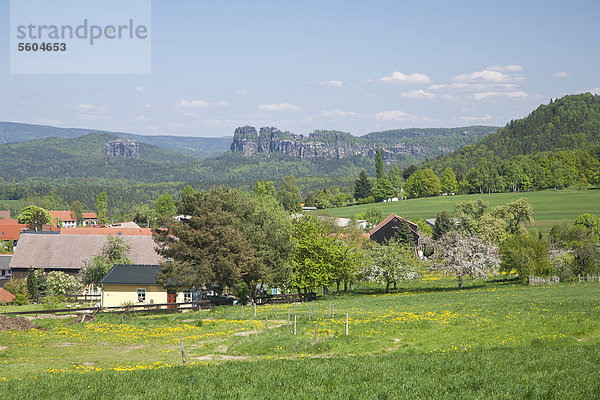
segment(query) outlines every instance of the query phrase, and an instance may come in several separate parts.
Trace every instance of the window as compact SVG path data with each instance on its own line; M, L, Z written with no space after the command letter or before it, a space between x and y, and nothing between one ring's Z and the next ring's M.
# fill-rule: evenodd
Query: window
M183 292L183 301L186 302L191 302L192 300L192 292L188 290Z
M146 301L146 289L144 288L142 288L137 290L137 294L138 302L142 302L142 303Z

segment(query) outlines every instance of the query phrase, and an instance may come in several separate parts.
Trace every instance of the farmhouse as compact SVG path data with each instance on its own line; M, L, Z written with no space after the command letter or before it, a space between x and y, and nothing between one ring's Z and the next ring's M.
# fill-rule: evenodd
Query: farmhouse
M189 290L178 293L174 291L169 291L162 285L156 282L157 276L161 268L157 265L133 265L117 264L103 277L100 283L102 289L101 304L102 307L114 307L129 304L135 305L150 304L178 303L183 302L198 301L202 299L202 292Z
M77 227L77 219L75 213L72 211L63 211L51 210L49 211L54 221L54 225L59 228L62 227ZM97 213L82 213L83 225L86 226L93 225L97 224Z
M72 274L78 273L83 266L85 262L101 252L103 247L108 243L108 234L62 234L58 232L26 232L21 235L19 243L10 262L11 273L14 278L26 278L28 268L43 269L47 272L60 271ZM134 263L141 264L157 264L162 260L155 250L155 244L151 235L122 235L126 243L130 245L130 251L127 257ZM86 228L86 229L94 232L95 228Z
M418 225L401 217L394 214L391 214L382 221L369 232L370 238L380 244L383 244L395 236L402 224L406 224L409 228L413 237L414 242L418 247L419 243Z

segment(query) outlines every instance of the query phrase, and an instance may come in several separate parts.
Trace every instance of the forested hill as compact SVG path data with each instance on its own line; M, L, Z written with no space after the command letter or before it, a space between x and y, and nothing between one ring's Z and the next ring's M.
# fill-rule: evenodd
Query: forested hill
M231 139L228 137L216 138L158 135L151 136L120 132L114 132L91 129L69 128L62 128L50 126L9 122L0 122L0 144L23 142L38 139L54 137L55 138L76 138L87 135L91 133L106 133L121 138L131 139L141 143L145 143L169 150L175 151L196 158L204 158L219 155L229 150Z
M454 149L459 149L469 144L477 143L486 137L499 129L499 127L491 126L466 126L468 127L446 128L418 128L398 129L383 131L371 132L361 137L367 141L373 143L380 143L390 145L395 145L399 143L412 144L425 144L431 147L443 146Z
M600 96L586 93L562 97L545 105L540 106L524 119L514 120L496 132L488 136L479 143L469 145L456 152L443 156L425 165L439 171L450 165L458 175L475 166L483 158L490 160L496 159L505 160L518 156L531 156L541 152L572 151L585 151L598 157L600 142Z

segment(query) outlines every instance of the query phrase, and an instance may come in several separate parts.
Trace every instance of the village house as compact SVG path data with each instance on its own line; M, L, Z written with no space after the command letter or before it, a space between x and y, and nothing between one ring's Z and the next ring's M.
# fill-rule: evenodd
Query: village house
M154 304L176 303L198 301L202 299L202 290L185 290L181 292L169 291L162 284L155 282L161 268L157 265L135 265L117 264L104 276L100 282L102 291L101 300L101 307L116 307L129 304L131 305Z
M65 234L64 229L60 232L49 231L45 232L24 232L21 236L19 243L10 262L11 275L15 278L25 278L29 268L43 269L47 272L60 271L71 274L77 274L83 267L85 262L92 259L96 255L101 253L102 249L108 242L108 235L121 235L130 247L130 251L127 257L132 262L138 264L158 264L162 259L155 251L156 245L151 235L146 233L150 230L143 230L137 234L129 232L125 233L126 229L100 232L101 230L111 228L80 228L87 233Z
M57 228L66 227L77 227L77 219L73 211L64 211L50 210L49 212L54 220L54 224ZM96 225L98 221L97 213L90 212L92 213L82 213L82 225L85 226Z
M16 219L0 219L0 241L10 241L16 246L22 232L28 230L27 225L21 224L20 225Z

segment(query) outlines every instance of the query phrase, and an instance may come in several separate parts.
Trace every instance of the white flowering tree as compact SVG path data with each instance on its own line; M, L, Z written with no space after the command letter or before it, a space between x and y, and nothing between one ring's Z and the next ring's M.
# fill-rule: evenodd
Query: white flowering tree
M371 262L368 266L365 275L368 280L381 282L386 284L386 292L388 291L391 284L393 284L393 288L397 290L397 281L408 281L415 280L420 278L420 263L415 253L414 248L405 244L401 244L395 240L391 240L386 245L373 244L371 251Z
M47 282L48 288L52 294L58 296L68 294L76 294L81 290L82 286L80 281L77 276L69 275L63 272L59 271L53 271L47 274Z
M479 238L475 236L468 236L456 231L451 231L446 234L437 241L435 245L435 256L436 262L433 268L449 275L456 276L458 280L459 289L463 287L463 278L468 275L473 279L484 279L492 275L497 269L499 265L499 257L497 247L485 243Z

